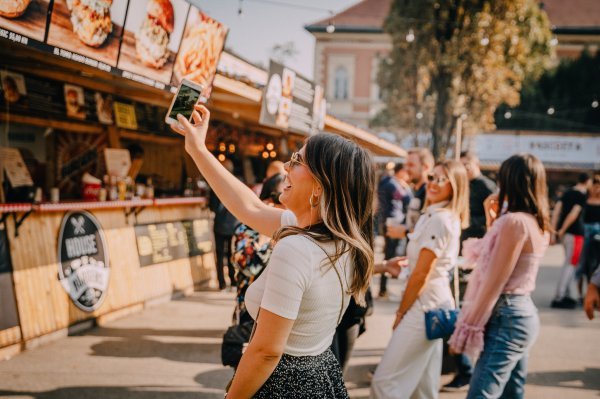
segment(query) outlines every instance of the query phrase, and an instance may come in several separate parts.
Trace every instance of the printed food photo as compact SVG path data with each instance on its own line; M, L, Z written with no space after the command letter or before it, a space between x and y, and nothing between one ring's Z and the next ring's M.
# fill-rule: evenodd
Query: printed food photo
M172 82L172 86L178 86L183 79L187 79L203 86L202 98L207 99L210 95L212 82L216 73L218 62L223 49L228 30L224 25L208 16L193 7L190 11L180 49L175 62L174 72Z
M41 42L44 40L47 21L47 16L50 0L0 0L0 27L7 29L10 31L23 35Z
M127 0L55 0L53 7L47 41L50 45L74 52L115 67L117 63L119 44L123 29L123 25L127 8Z
M165 84L170 84L175 56L179 48L189 4L183 0L130 0L129 9L125 23L125 30L118 63L120 69L156 80Z

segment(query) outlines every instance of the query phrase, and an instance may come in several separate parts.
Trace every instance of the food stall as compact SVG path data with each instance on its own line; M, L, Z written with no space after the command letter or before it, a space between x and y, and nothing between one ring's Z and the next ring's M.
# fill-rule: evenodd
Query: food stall
M238 174L249 184L260 181L269 160L284 159L300 146L308 133L260 123L262 85L256 77L267 80L268 73L237 59L253 72L250 81L224 73L215 74L227 29L183 0L133 0L112 3L101 22L84 18L89 11L78 1L70 5L64 0L33 0L11 17L0 16L0 55L2 59L0 117L0 360L52 338L135 312L148 305L191 293L195 289L216 286L211 215L207 208L207 189L191 159L185 155L183 139L170 132L163 119L179 81L184 77L202 82L213 116L207 145L217 156L234 160ZM378 154L401 156L403 151L335 118L323 116L323 129L353 138ZM150 22L156 26L162 41L151 35L141 43ZM94 29L82 26L95 21Z

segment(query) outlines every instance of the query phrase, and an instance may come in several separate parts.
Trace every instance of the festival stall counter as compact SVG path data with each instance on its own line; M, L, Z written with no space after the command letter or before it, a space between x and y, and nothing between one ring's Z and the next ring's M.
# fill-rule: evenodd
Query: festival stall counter
M79 202L31 205L25 204L1 204L0 209L6 230L2 242L9 242L12 280L14 285L12 308L1 314L0 327L11 325L6 319L13 314L13 325L0 331L0 348L21 343L27 348L49 334L66 334L69 328L87 320L94 320L98 323L141 309L145 304L169 299L178 294L190 294L196 286L207 284L214 270L214 258L212 254L212 224L205 197L104 202ZM3 308L8 305L3 297Z

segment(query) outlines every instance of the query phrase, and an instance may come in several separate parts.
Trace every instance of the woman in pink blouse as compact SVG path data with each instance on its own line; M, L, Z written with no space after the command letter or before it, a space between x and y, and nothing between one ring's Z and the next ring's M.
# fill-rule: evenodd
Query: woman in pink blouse
M543 165L534 155L520 154L511 157L502 163L498 177L500 190L497 200L488 201L488 213L492 220L492 227L481 240L466 240L463 251L465 257L477 264L469 283L456 329L449 342L451 351L455 353L465 353L473 357L480 355L473 374L467 398L509 398L516 399L523 398L527 369L526 364L529 351L536 339L539 331L539 319L530 295L534 288L540 260L548 246L549 214L545 171ZM499 204L503 204L500 216L496 219Z

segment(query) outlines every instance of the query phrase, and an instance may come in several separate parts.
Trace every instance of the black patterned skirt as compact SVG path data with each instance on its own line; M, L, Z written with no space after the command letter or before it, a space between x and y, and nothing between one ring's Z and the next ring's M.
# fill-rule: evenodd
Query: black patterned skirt
M326 399L345 399L349 398L344 382L340 365L329 348L321 354L316 356L293 356L284 354L270 377L256 394L255 399L277 398L294 399L307 399L311 398Z

